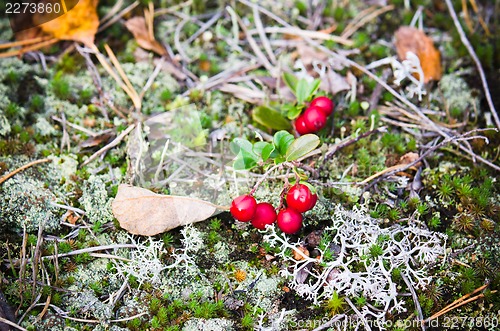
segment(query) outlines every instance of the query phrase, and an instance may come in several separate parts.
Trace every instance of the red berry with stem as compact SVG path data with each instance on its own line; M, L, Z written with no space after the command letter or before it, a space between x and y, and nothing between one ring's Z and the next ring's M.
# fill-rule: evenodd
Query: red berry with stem
M245 222L250 221L253 217L255 213L257 204L255 198L250 195L241 195L233 200L230 208L230 212L234 218L240 221Z
M298 184L291 187L286 196L286 200L288 207L292 208L299 212L305 212L309 210L314 206L315 202L312 194L310 190L306 185L302 184Z
M295 124L295 128L297 132L301 135L307 134L311 132L307 126L306 125L305 121L304 116L300 116L296 119Z
M253 216L251 223L256 229L264 230L266 225L272 224L276 221L277 215L275 210L273 206L269 203L263 202L265 203L258 203L256 207L255 213Z
M302 222L303 218L301 213L291 208L287 208L280 211L277 217L277 225L284 233L289 234L293 234L299 231L302 226Z
M316 132L320 130L325 126L327 118L326 117L324 113L317 107L308 107L302 116L304 116L304 121L307 128L312 132Z
M320 109L327 117L332 113L334 108L334 104L332 100L329 98L325 96L321 96L312 100L311 104L310 102L310 107L316 107Z

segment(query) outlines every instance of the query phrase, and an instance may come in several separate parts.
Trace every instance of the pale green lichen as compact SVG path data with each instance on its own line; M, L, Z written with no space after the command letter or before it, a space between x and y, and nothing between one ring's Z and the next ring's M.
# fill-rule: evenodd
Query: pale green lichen
M43 117L39 117L36 122L34 126L35 132L40 134L42 136L50 136L56 134L58 131Z
M476 102L475 98L472 95L471 90L463 78L455 74L450 74L442 76L440 83L440 87L442 92L443 98L449 110L453 112L454 111L461 113L465 112L466 110L473 111L471 108Z
M106 304L101 301L95 295L93 291L85 290L79 293L76 293L67 298L68 308L70 311L74 311L78 313L78 316L82 316L84 318L94 318L102 321L106 321L112 318L113 314L112 306Z
M43 182L30 177L24 174L21 174L4 182L0 188L0 227L4 229L10 228L10 230L21 231L24 225L28 232L36 232L41 225L45 231L53 232L59 228L59 222L56 209L50 203L55 202L56 198L54 194L49 190L45 188Z
M83 209L85 210L87 219L90 223L99 222L103 224L113 220L113 216L111 212L111 200L108 196L105 183L100 176L91 175L83 187L83 192L82 196L79 200Z
M84 289L89 288L90 285L95 284L102 284L103 279L106 279L106 286L102 289L106 294L118 290L123 283L123 278L108 267L108 261L105 259L96 259L84 265L79 265L75 271L67 274L72 276L74 283L68 287L71 291L80 292Z
M223 318L202 319L198 318L192 318L185 323L182 329L184 331L196 331L200 330L209 331L230 331L234 330L234 321Z
M0 110L0 136L4 136L8 135L11 131L11 127L8 120L3 114Z

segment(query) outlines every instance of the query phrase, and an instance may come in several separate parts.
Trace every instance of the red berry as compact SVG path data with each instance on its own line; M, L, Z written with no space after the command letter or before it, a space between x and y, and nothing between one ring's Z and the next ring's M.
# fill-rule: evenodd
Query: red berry
M304 121L306 125L307 128L312 132L316 132L320 130L325 126L327 118L320 108L316 107L308 107L302 116L304 116Z
M266 225L273 224L276 220L277 216L276 212L274 208L271 204L265 202L263 203L258 203L254 214L251 222L254 227L261 230L264 230Z
M297 132L301 135L307 134L311 132L307 126L306 125L304 118L304 116L300 116L296 119L295 124L295 128Z
M332 100L329 98L324 96L320 96L312 100L311 104L310 102L310 107L316 107L320 109L327 117L332 113L334 108L334 104Z
M233 200L231 205L230 212L234 218L240 221L245 222L250 221L254 215L256 210L257 203L254 197L250 195L241 195Z
M292 208L299 212L305 212L309 210L314 206L313 201L313 195L310 190L307 186L302 184L298 184L293 186L288 192L286 198L287 203L288 207Z
M280 211L277 217L277 225L284 233L289 234L293 234L299 231L302 225L302 220L303 218L301 213L291 208L288 208Z

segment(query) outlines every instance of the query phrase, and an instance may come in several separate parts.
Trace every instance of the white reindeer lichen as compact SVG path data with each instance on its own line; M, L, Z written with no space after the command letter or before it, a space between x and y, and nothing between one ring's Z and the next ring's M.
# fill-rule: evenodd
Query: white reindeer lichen
M399 273L408 279L414 287L423 288L430 283L432 277L426 276L425 265L434 261L445 251L446 235L433 232L415 225L402 226L398 225L382 228L379 222L366 214L365 210L359 209L348 211L337 205L332 219L332 223L324 229L319 247L320 255L317 259L303 255L303 259L297 261L291 253L301 242L291 243L286 236L278 235L274 227L269 226L263 240L280 249L278 255L290 262L290 267L281 271L281 275L290 280L290 286L301 296L311 300L317 304L329 299L335 292L348 298L365 297L370 305L365 305L359 312L365 323L369 316L383 322L387 312L405 312L404 301L398 294L396 275ZM378 246L378 253L374 254L372 250L374 245ZM373 308L374 304L381 309Z

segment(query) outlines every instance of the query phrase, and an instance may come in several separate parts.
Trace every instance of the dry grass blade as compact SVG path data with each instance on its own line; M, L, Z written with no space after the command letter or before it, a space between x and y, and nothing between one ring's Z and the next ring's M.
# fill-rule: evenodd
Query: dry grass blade
M131 94L130 96L136 108L136 110L140 110L141 108L141 100L137 92L134 88L131 83L120 64L114 53L111 49L106 43L104 47L112 63L120 76L125 83L129 90L130 90Z
M50 38L50 39L43 41L27 47L25 47L21 49L3 53L0 53L0 58L3 58L15 56L19 56L27 52L37 50L42 48L53 44L58 42L59 40L55 38Z
M441 316L450 311L468 303L476 300L480 298L484 297L484 294L482 293L472 297L471 296L475 294L484 290L490 284L485 284L483 285L472 292L465 295L464 295L450 304L445 307L441 310L425 320L424 323L426 323ZM495 290L490 292L495 293L498 292Z
M111 19L105 23L103 22L104 20L101 22L101 26L99 27L98 32L102 31L119 20L124 16L126 15L134 9L139 5L139 1L135 1L130 5L117 14L113 15Z
M368 22L385 13L394 9L394 5L388 5L383 7L376 10L374 10L375 8L374 6L372 10L367 11L367 15L359 19L359 21L352 25L347 27L344 31L341 36L343 38L348 38L354 34L358 29Z
M83 166L87 165L88 164L104 153L108 150L118 145L124 138L126 136L134 129L135 125L133 124L132 124L110 143L99 150L86 160L82 165Z
M123 82L108 63L105 58L95 45L92 45L91 49L95 52L94 53L101 64L108 73L126 93L131 99L137 111L141 109L141 101L135 89L130 89L128 85Z

